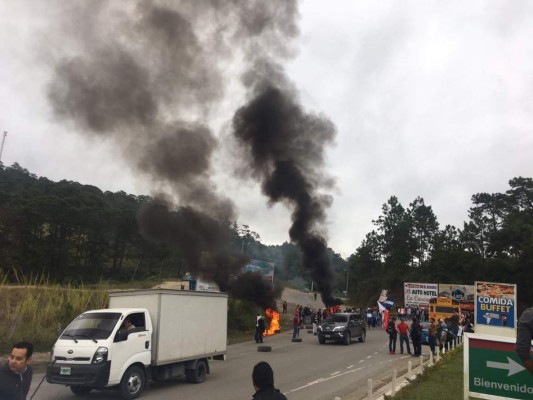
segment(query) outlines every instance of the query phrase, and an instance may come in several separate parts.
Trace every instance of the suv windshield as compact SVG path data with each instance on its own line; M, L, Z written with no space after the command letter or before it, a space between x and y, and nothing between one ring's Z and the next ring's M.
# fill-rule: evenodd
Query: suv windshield
M120 313L85 313L78 316L67 328L60 337L62 339L68 339L75 340L80 339L84 340L106 339L111 335L116 325L118 320L122 314Z
M342 315L330 315L326 320L327 323L346 323L347 321L347 317Z

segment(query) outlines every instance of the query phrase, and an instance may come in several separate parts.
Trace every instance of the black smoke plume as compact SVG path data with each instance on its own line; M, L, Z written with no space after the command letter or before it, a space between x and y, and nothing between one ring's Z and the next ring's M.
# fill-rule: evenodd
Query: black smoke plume
M252 175L261 181L263 193L273 202L283 202L292 207L292 225L289 231L290 239L299 245L303 253L303 265L310 270L312 279L316 282L324 303L329 306L333 300L331 295L333 280L333 275L327 252L327 243L321 232L321 225L325 219L325 211L331 202L330 196L320 195L320 189L329 186L331 182L320 172L324 162L323 153L325 145L333 141L335 134L335 129L331 122L326 118L304 112L297 102L297 97L291 86L285 88L273 83L259 74L260 80L253 83L254 97L236 112L233 121L233 132L245 150L248 161L252 167ZM275 71L279 76L279 68L271 66L264 70ZM287 81L278 77L275 82Z
M227 97L229 72L244 64L248 71L243 80L245 87L253 92L254 98L237 112L234 121L235 134L250 149L248 161L254 175L263 181L263 190L272 201L281 201L293 206L291 239L300 245L304 254L304 263L317 283L325 300L329 298L331 290L331 273L325 251L328 247L320 228L330 198L319 193L327 184L320 172L323 162L323 146L332 140L334 129L326 119L303 112L281 66L271 60L284 60L292 55L291 41L298 33L298 5L296 0L243 1L237 0L173 1L167 0L117 2L105 1L73 2L62 20L53 22L63 30L55 42L63 45L53 55L61 54L54 61L54 74L47 93L57 118L72 122L77 130L98 139L107 138L134 167L153 182L154 192L163 194L139 213L138 220L142 234L150 239L173 244L181 249L191 271L218 283L220 287L270 306L276 293L254 277L238 276L246 261L243 257L227 254L229 234L225 221L235 220L235 208L232 201L217 189L213 181L213 157L222 143L213 132L212 117Z
M254 273L247 273L241 274L243 267L251 260L240 254L228 254L226 249L231 237L231 232L228 224L214 219L189 207L181 207L172 211L170 204L163 199L157 198L142 208L138 214L138 222L142 235L159 243L166 243L181 249L190 272L194 275L216 283L222 291L230 293L234 296L252 301L264 308L275 308L275 299L280 297L282 287L275 287L264 280L260 274Z

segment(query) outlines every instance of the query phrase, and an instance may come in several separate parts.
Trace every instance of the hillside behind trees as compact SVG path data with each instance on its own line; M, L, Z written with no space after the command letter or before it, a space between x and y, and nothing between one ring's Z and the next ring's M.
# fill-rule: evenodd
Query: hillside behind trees
M472 196L472 206L468 212L469 218L460 229L449 225L441 227L430 205L426 205L423 198L417 197L405 208L394 195L382 207L382 213L373 222L375 226L346 261L330 248L328 254L336 276L336 291L341 292L348 286L350 303L354 305L374 305L381 290L386 288L398 299L402 298L404 281L441 283L472 284L477 280L517 283L519 301L524 305L533 305L533 179L519 177L509 180L510 189L503 193L480 193ZM16 276L44 275L54 282L76 284L107 280L126 281L151 277L179 279L187 272L187 266L178 248L148 241L139 234L136 218L137 210L151 198L119 192L104 192L96 187L65 180L54 182L44 177L38 177L16 163L8 168L0 164L0 268L10 280L16 280ZM261 243L259 234L248 226L227 221L233 235L227 251L276 264L276 280L310 288L309 272L302 264L300 249L291 243L267 246Z
M45 276L53 282L75 284L96 282L100 280L128 281L134 278L138 280L150 277L160 277L164 279L181 279L188 269L179 249L170 245L154 243L141 236L137 224L136 215L141 206L151 200L149 196L138 196L121 192L103 192L96 187L65 180L54 182L44 177L38 177L16 163L10 167L0 166L0 268L12 282L19 276ZM276 280L302 287L309 284L309 275L301 263L301 253L298 247L287 242L280 245L266 246L260 242L260 236L246 225L239 226L236 221L226 221L233 235L227 249L229 253L244 254L250 258L276 263ZM330 250L329 257L341 280L345 273L345 260Z

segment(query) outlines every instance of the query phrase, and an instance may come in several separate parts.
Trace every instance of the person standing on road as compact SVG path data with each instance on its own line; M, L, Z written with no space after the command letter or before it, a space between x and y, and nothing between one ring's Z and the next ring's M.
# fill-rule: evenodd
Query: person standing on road
M293 319L293 339L294 339L299 336L300 320L298 314L299 313L295 313Z
M283 314L287 314L287 302L285 301L283 301L283 305L282 306L283 310Z
M533 374L533 360L530 355L531 349L531 342L533 338L533 307L531 307L522 312L517 327L516 352L523 364L527 369L532 376Z
M430 350L434 357L436 354L435 350L436 346L437 334L437 327L436 327L434 318L430 318L430 325L428 328L428 342L430 349Z
M263 335L266 328L264 319L261 315L257 322L256 331L256 343L263 343Z
M387 325L386 331L389 335L389 354L395 354L396 345L397 339L397 330L395 322L396 321L396 317L392 317L389 321Z
M409 327L407 323L405 322L403 318L401 318L401 322L397 325L398 333L399 331L400 347L400 354L403 354L403 344L405 341L407 353L411 355L411 351L409 341Z
M33 351L33 344L24 341L15 344L12 350L7 364L0 368L0 400L25 400L31 385L33 371L30 364Z
M270 365L266 361L261 361L254 366L252 376L253 385L256 391L251 400L287 400L286 396L282 394L279 390L274 387L274 380L273 371Z
M422 328L416 317L412 317L412 322L410 333L413 346L413 350L414 352L413 356L420 356L421 354L421 344Z

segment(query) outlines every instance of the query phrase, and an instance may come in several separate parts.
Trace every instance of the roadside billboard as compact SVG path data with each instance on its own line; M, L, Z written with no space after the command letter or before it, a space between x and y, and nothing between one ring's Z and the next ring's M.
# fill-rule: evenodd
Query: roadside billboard
M471 397L486 399L533 399L533 377L522 364L515 351L515 338L481 335L469 333L465 335L464 344L464 399Z
M517 315L516 302L517 296L515 284L487 282L483 282L475 281L475 287L476 291L475 298L475 313L476 333L512 337L516 337L516 329Z
M475 289L475 285L448 284L439 284L439 297L446 297L454 299L460 302L461 307L462 311L474 311Z
M404 301L405 307L423 307L427 308L430 299L438 296L438 284L430 283L410 283L406 282L404 285Z
M263 279L273 284L274 270L275 272L275 265L274 263L258 260L252 260L243 268L243 272L258 272L263 275Z
M448 297L460 301L469 301L474 302L475 296L475 285L447 284L439 284L439 297Z

